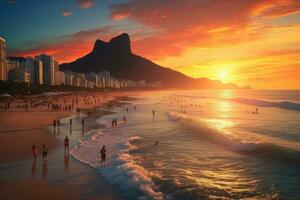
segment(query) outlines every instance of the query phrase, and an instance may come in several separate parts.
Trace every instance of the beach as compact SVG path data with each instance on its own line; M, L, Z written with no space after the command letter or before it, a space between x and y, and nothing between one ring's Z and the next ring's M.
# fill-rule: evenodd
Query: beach
M94 111L106 102L113 100L117 96L123 94L115 94L111 95L107 94L98 93L93 95L85 94L83 98L86 100L79 101L76 107L80 108L80 115L74 107L72 110L63 109L57 110L49 109L49 105L30 106L27 112L25 104L35 104L31 102L17 99L10 101L10 110L0 112L0 188L0 198L3 199L121 199L118 190L107 183L103 179L95 170L76 160L68 154L64 153L63 140L66 135L70 138L70 151L76 144L79 138L86 132L94 128L94 118L108 113L101 110ZM51 101L54 106L60 102L61 105L68 104L70 97L64 95L60 100L58 97L51 97ZM41 148L42 144L47 144L49 151L48 161L44 164L41 157ZM31 147L33 144L37 145L39 153L36 162L32 156ZM60 127L54 130L53 121L60 119ZM81 118L85 117L85 126L82 128ZM96 115L92 117L86 116L92 112ZM34 103L42 102L45 98L39 99ZM72 129L69 122L72 118ZM98 100L92 101L97 96Z
M39 104L46 99L27 101L32 107L24 111L24 106L13 106L13 109L1 112L1 136L3 140L0 147L7 153L2 153L0 165L0 199L7 199L137 199L252 199L299 199L299 173L300 153L299 121L295 120L299 115L300 100L298 91L227 91L208 91L164 91L73 94L47 98L51 105L45 103L41 106L34 108L34 104ZM44 163L40 152L36 161L30 153L33 142L41 152L41 144L46 143L49 147L48 161ZM107 155L105 164L100 163L100 149L106 145ZM70 149L69 153L64 151L64 140L67 135L69 139ZM55 119L60 119L60 127L52 125ZM73 110L65 110L74 102Z

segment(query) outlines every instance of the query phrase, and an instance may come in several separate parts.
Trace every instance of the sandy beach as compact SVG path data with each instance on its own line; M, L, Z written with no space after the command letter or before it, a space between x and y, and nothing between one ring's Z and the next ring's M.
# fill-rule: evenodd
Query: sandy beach
M93 117L86 117L86 122L83 129L81 122L82 117L89 115L93 110L94 116L100 116L107 113L104 111L96 111L96 108L104 103L112 100L120 94L108 95L99 94L84 95L84 97L65 97L48 100L52 105L59 106L60 110L54 110L46 104L29 107L28 111L24 110L24 106L28 105L29 101L26 102L18 100L11 101L9 111L0 111L0 195L0 199L105 199L122 199L117 189L106 183L100 175L93 169L79 162L64 152L63 145L63 140L66 135L70 138L70 150L76 144L79 138L88 130L93 129L94 123L89 123L95 120ZM35 162L32 157L31 147L34 143L41 152L41 144L47 144L49 149L48 161L43 163L39 152L38 158ZM53 121L60 119L61 124L59 130L53 131ZM71 105L71 100L74 104L75 98L77 102L75 107L70 110L64 109L64 105ZM29 104L39 104L42 100L37 100ZM73 121L71 130L69 123L71 117ZM78 108L82 111L78 115Z
M32 112L0 112L0 144L1 148L0 153L0 158L1 162L11 161L19 159L31 157L31 148L30 148L32 144L41 144L46 143L49 147L50 150L58 144L55 138L49 132L44 126L51 125L52 120L67 117L70 113L63 112L61 113L53 112L37 111Z

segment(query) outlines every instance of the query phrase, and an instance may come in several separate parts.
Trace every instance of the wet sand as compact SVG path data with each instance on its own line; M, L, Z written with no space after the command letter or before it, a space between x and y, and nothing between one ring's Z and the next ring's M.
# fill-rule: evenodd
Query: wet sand
M63 144L63 140L67 135L70 140L70 151L77 143L79 138L88 131L96 127L95 118L105 114L110 114L106 111L97 110L96 114L86 119L84 128L82 128L81 120L84 114L79 116L71 112L51 112L44 108L27 111L19 110L4 112L0 112L0 199L122 199L119 190L112 186L105 181L96 170L78 161L71 156L64 152ZM49 152L48 161L44 164L39 153L38 158L35 162L31 155L31 148L32 144L36 144L40 151L42 143L46 143L49 147ZM61 123L60 130L53 131L52 123L54 119L60 119ZM70 129L69 122L71 117L73 121L72 129ZM114 98L106 98L106 102ZM82 106L86 109L90 106Z
M78 198L74 192L68 188L64 188L56 186L51 185L45 182L39 181L20 181L22 182L4 184L4 183L0 184L0 189L1 199L11 200L16 199L42 199L46 200L61 199L69 200L74 199L74 200L78 199Z
M44 112L46 111L24 112L20 111L14 112L1 112L0 115L0 162L4 162L27 158L31 158L31 147L33 143L39 147L45 142L51 151L57 144L56 140L49 132L44 126L51 125L53 120L68 116L71 113L63 112Z

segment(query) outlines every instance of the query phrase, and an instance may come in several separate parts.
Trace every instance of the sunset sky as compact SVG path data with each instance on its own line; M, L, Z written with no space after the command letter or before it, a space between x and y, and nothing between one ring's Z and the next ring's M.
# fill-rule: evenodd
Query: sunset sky
M109 0L53 0L49 1L33 0L0 0L0 36L6 39L9 55L32 56L41 53L53 54L60 63L72 61L90 52L96 39L107 40L123 32L129 33L132 43L132 49L134 53L147 58L163 66L172 68L192 77L206 77L212 79L218 79L224 82L232 82L242 86L249 85L258 89L300 89L300 0Z

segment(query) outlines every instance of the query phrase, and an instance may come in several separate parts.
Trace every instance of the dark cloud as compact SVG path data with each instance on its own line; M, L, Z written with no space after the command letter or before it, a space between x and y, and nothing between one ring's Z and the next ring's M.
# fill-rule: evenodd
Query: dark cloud
M17 1L15 0L9 0L8 3L11 4L17 4Z

